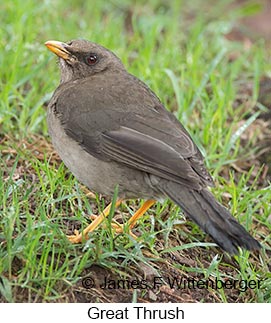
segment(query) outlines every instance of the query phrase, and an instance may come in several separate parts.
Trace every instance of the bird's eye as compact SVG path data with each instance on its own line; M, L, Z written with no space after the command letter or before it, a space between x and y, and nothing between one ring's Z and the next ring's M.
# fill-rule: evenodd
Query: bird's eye
M97 55L95 54L90 54L86 57L86 61L88 65L93 65L97 63L98 59Z

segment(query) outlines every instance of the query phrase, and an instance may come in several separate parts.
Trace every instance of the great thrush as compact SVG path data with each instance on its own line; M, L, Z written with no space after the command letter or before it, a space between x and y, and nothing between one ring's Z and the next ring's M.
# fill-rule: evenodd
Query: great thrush
M239 247L251 250L260 249L260 245L235 219L226 208L217 201L207 187L213 185L213 181L204 165L203 156L186 130L173 114L167 111L161 102L148 86L127 71L118 57L109 50L95 43L84 40L73 40L67 43L55 41L49 41L44 44L59 57L61 80L50 101L47 118L49 131L54 147L66 165L76 177L92 191L112 196L118 184L118 197L116 207L125 199L141 198L147 200L143 205L130 219L128 223L130 230L138 218L158 200L169 198L182 208L183 212L187 215L212 237L219 246L231 254L237 253ZM68 239L73 242L79 242L99 225L108 214L111 206L110 204L80 235L78 231Z

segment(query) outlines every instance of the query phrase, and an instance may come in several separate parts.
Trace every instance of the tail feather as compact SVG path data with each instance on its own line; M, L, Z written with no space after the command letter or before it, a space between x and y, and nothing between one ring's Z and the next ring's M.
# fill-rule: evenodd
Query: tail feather
M224 206L219 203L208 189L203 189L199 191L180 186L179 184L167 181L164 181L161 187L164 193L183 209L183 211L207 233L208 233L221 248L232 254L238 254L238 247L244 248L250 250L259 250L261 246L258 241L253 238L237 221Z

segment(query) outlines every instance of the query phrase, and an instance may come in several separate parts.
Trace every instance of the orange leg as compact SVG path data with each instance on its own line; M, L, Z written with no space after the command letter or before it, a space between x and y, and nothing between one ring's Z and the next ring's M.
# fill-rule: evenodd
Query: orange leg
M109 215L112 205L112 203L110 203L103 211L100 215L96 217L94 221L84 229L82 233L79 233L78 230L75 230L74 235L68 236L68 239L73 243L78 243L82 242L83 237L85 238L88 233L94 231L103 220ZM117 207L121 204L123 200L122 199L118 199L116 202L115 207Z
M134 226L136 222L139 218L145 214L152 205L156 203L156 200L147 200L136 212L129 220L128 223L129 228L132 229Z
M147 210L154 204L156 203L156 200L147 200L136 212L129 220L128 223L129 230L132 237L136 238L136 236L130 231L134 226L139 218L144 215ZM115 231L119 233L123 232L123 225L119 224L120 225L116 224L115 223L113 227L117 230Z
M73 243L78 243L82 242L83 237L86 238L87 233L93 232L104 219L109 215L112 205L112 203L110 203L99 216L95 217L94 221L88 226L84 229L82 233L81 232L80 234L78 230L75 230L74 235L68 236L68 239ZM128 223L129 231L133 228L136 222L140 217L144 215L147 210L154 204L157 202L154 200L147 200L136 212L129 220ZM123 226L122 224L112 223L112 227L119 233L123 232ZM121 199L120 199L116 201L115 207L117 207L121 204L123 200ZM136 237L131 231L130 233L135 239Z

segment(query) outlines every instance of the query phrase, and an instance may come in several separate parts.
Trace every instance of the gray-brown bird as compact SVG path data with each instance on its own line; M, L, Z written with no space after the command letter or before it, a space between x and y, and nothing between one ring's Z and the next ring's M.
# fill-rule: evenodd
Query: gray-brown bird
M161 102L148 86L134 76L128 73L120 59L109 50L95 43L84 40L73 40L67 43L55 41L49 41L44 44L59 57L61 76L60 84L54 93L49 105L47 118L49 131L54 147L66 165L76 177L92 191L112 196L118 184L118 197L116 207L125 199L141 198L147 200L139 210L130 218L128 224L131 229L138 218L158 200L169 198L182 208L183 212L187 215L212 237L219 246L231 254L237 253L239 247L251 250L260 249L260 245L213 196L207 186L213 186L213 181L205 167L202 155L186 130L173 114L167 111ZM111 204L80 234L78 232L68 238L73 242L79 242L99 225L108 214Z

